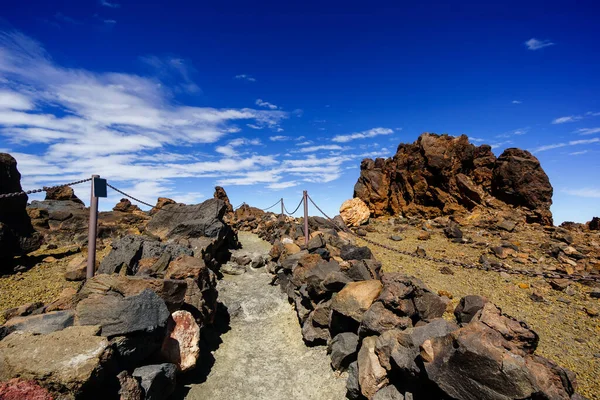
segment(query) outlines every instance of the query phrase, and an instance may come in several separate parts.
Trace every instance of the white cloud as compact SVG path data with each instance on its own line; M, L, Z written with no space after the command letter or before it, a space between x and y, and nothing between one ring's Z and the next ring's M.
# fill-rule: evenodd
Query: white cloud
M306 141L301 142L297 143L296 142L296 146L307 146L313 144L313 141L308 140Z
M229 157L235 157L240 156L236 148L242 146L256 145L260 145L261 143L259 139L254 139L238 138L228 142L228 144L226 145L216 147L215 151Z
M593 134L600 133L600 127L596 128L582 128L575 131L575 132L580 134L581 135L588 135Z
M343 143L351 141L357 139L361 139L374 137L380 135L388 135L394 132L392 129L379 127L377 128L373 128L365 131L359 132L354 133L346 135L338 135L333 138L332 141L337 142Z
M241 80L245 80L251 82L255 82L256 80L255 78L249 75L245 74L240 74L235 76L234 75L234 79Z
M553 124L561 124L565 123L574 122L582 119L583 118L582 116L572 115L570 116L560 117L553 120L552 123Z
M267 185L267 188L275 190L279 190L297 186L299 185L299 182L295 181L286 181L288 182L283 182L273 183L269 185Z
M520 104L523 102L518 100L514 100L513 99L512 104Z
M484 142L485 140L485 139L474 137L468 136L470 137L468 137L471 142L476 143Z
M305 153L321 151L326 150L343 150L344 148L338 145L318 145L316 146L311 146L302 148L296 151L297 152Z
M573 156L582 155L588 153L588 150L584 150L582 151L572 152L567 155Z
M580 189L563 189L562 192L566 193L566 194L579 197L592 198L600 198L600 189L598 188L584 188Z
M270 136L269 139L271 141L287 141L292 139L291 137L285 136L278 135L274 136Z
M547 47L555 45L555 43L554 43L549 40L539 40L535 38L531 38L524 43L530 51L531 50L538 50Z
M259 130L264 128L263 126L259 126L254 124L247 124L248 127L252 129Z
M103 6L111 8L119 8L121 5L117 3L112 3L106 0L100 0L100 4Z
M257 99L255 103L257 105L261 107L267 108L273 110L277 110L279 107L273 104L266 101L264 101L261 99Z
M579 140L574 140L567 142L552 144L541 146L533 150L533 153L537 153L545 151L563 147L580 145L585 144L589 144L600 143L600 138L595 138L591 139Z

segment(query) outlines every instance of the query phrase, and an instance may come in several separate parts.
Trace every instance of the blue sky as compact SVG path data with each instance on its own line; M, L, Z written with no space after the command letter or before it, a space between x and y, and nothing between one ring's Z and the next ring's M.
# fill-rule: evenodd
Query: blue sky
M186 1L154 2L66 0L4 3L0 20L0 149L16 156L26 189L88 177L93 172L107 178L116 186L152 203L161 195L191 204L211 197L215 183L224 186L235 206L243 201L266 208L282 196L290 208L295 206L305 188L330 214L336 214L340 204L351 197L362 157L392 156L400 142L413 142L421 132L467 134L475 144L490 143L498 156L507 146L530 149L540 160L555 189L553 211L556 223L566 220L585 221L600 213L600 63L600 7L592 2L505 2L501 5L472 2L403 4L399 2L208 2ZM120 196L114 194L100 202L103 209L111 208ZM89 187L82 186L75 192L87 202Z

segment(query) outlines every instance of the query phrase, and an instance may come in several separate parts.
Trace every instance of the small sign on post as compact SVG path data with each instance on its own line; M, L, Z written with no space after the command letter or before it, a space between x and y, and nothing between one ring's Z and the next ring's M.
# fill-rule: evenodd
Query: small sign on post
M102 179L97 175L92 175L90 210L89 224L88 243L88 256L87 263L86 278L90 278L94 276L95 270L96 248L97 227L98 207L98 197L107 197L107 183L106 179Z

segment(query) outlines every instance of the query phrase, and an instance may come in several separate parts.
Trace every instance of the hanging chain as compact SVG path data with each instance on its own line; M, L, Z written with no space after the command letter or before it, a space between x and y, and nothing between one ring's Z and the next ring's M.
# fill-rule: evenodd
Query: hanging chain
M40 189L31 190L12 193L0 194L0 199L5 198L9 198L38 193L44 192L64 187L71 186L87 182L92 180L92 178L85 179L68 183L54 186L47 187L45 186Z

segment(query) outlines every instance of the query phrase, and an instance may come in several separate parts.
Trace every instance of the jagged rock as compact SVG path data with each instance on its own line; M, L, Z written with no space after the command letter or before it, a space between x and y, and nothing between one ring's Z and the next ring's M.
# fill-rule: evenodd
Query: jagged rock
M71 201L76 202L74 203L84 204L75 194L73 189L68 186L60 186L62 187L52 188L46 190L45 200Z
M512 351L520 351L526 353L533 353L537 347L539 341L539 337L537 333L529 328L525 322L519 321L505 314L496 306L492 303L487 302L479 312L472 318L471 322L478 321L500 333L511 347Z
M117 376L119 382L120 388L118 393L120 396L120 400L143 400L144 398L142 389L138 381L133 377L125 370L120 372Z
M382 303L378 301L372 304L370 308L364 313L359 330L360 337L375 335L379 335L388 330L395 329L405 329L412 326L412 322L410 318L406 317L401 317L386 308Z
M77 294L78 300L84 299L92 295L115 295L125 297L137 295L146 289L152 290L155 293L164 301L169 309L173 311L180 308L186 300L186 295L190 285L184 280L159 279L153 278L100 274L88 279Z
M321 234L315 234L309 241L307 245L307 250L310 252L315 252L317 249L322 248L326 246L326 242L324 236Z
M6 382L0 382L0 399L5 400L52 400L54 399L48 390L38 385L35 381L29 380L23 380L18 378L14 378Z
M130 201L130 200L126 198L122 198L119 203L118 203L113 207L113 211L116 211L128 213L136 211L141 211L141 210L137 205L133 205Z
M496 227L499 229L506 230L504 231L512 232L515 228L517 224L515 221L510 220L506 219L502 219L501 221L497 223Z
M348 370L348 376L346 385L347 393L347 397L352 400L358 400L361 396L359 380L358 367L358 362L354 361L349 365Z
M467 295L461 299L454 311L454 315L459 323L466 323L470 322L473 318L484 306L487 302L487 299L481 296L475 295Z
M375 346L377 337L367 337L363 339L361 347L358 353L357 361L358 363L358 378L361 392L367 399L371 400L381 388L388 384L387 372L381 365L375 351Z
M0 381L8 380L17 376L24 379L31 379L42 382L47 386L61 392L66 392L75 395L82 394L83 389L92 394L101 384L102 375L95 373L110 360L109 342L106 338L98 336L99 326L73 326L63 330L43 335L36 335L28 332L20 333L15 332L0 341Z
M167 335L162 343L161 353L165 360L176 365L179 371L187 371L195 368L200 354L199 341L200 343L200 329L191 312L180 310L173 313L167 327Z
M369 220L370 214L369 207L365 203L365 202L358 198L352 198L354 199L347 200L342 204L339 210L341 218L346 226L359 226L365 223Z
M168 198L163 197L159 197L157 201L157 203L155 207L150 210L149 215L155 215L159 210L168 205L177 203L173 200Z
M233 213L233 206L232 206L225 190L221 186L217 186L216 185L215 190L213 197L222 201L226 204L226 212L229 213Z
M81 281L86 278L87 266L87 259L84 255L80 255L73 258L67 265L65 273L65 279L69 281Z
M328 346L328 351L331 356L331 365L336 370L345 370L349 366L351 362L355 361L358 348L359 338L356 334L349 332L344 332L335 336Z
M494 167L491 185L491 191L494 196L511 205L528 208L534 212L534 216L530 218L529 222L539 222L546 225L552 225L552 216L550 209L552 202L553 189L547 176L541 167L539 160L528 151L514 148L508 148L498 158Z
M337 312L358 322L362 320L363 315L370 307L381 292L382 285L379 280L367 280L358 282L350 282L334 297L331 306L332 310Z
M191 249L173 244L166 244L149 238L144 236L134 235L128 235L118 240L113 242L111 252L102 260L98 269L98 274L110 274L120 272L122 268L126 268L127 275L134 275L138 273L139 261L143 259L163 257L165 253L169 253L173 257L184 255L190 256L194 253ZM159 273L161 269L161 263L151 267L151 273Z
M325 344L330 339L330 335L329 330L325 327L319 326L313 322L313 311L307 317L302 326L302 332L303 340L308 344L314 345L321 344Z
M488 144L477 147L468 142L467 136L456 137L424 133L412 144L401 144L394 158L364 159L361 164L361 174L354 188L354 195L366 203L374 217L385 215L422 215L429 218L463 212L485 203L485 197L491 195L507 204L527 208L528 220L551 225L552 219L550 211L552 188L547 177L536 158L526 151L517 149L507 149L497 160Z
M444 234L445 234L447 238L454 239L462 239L463 237L463 233L457 223L451 221L444 229Z
M137 332L152 332L158 329L165 328L170 314L163 300L151 290L145 289L140 294L123 298L109 295L93 295L81 301L77 306L77 320L79 325L100 325L102 329L101 335L107 337L127 334Z
M515 354L507 349L506 341L499 332L492 329L482 322L474 321L446 336L427 340L421 347L421 354L428 378L437 384L440 389L450 397L461 400L489 399L500 400L533 397L560 399L569 399L573 393L575 383L571 373L558 367L554 368L539 362L541 358L536 356Z
M34 229L26 209L28 197L25 195L18 196L0 199L0 259L26 254L39 248L41 244L42 238ZM4 153L0 153L0 194L22 192L20 181L21 176L17 168L17 162L11 155Z
M404 400L404 396L400 393L396 387L392 385L388 385L378 391L373 398L373 400Z
M341 249L340 257L344 260L360 260L369 259L373 258L373 256L370 249L366 246L360 247L352 245L344 245Z
M144 390L144 400L162 400L166 399L172 394L175 389L176 377L177 368L175 364L165 363L164 364L150 365L144 366L136 369L132 372L133 377L137 378L141 381L141 385Z
M589 231L590 230L591 230L595 231L600 230L600 218L598 217L593 217L592 220L587 223Z
M27 332L35 334L47 334L53 332L62 330L74 324L74 314L73 310L67 310L65 311L48 312L44 314L16 317L9 319L4 325L0 326L0 340L9 334L16 331L23 332Z
M313 317L313 323L319 326L325 327L329 327L331 308L331 300L327 300L320 303L314 308Z

